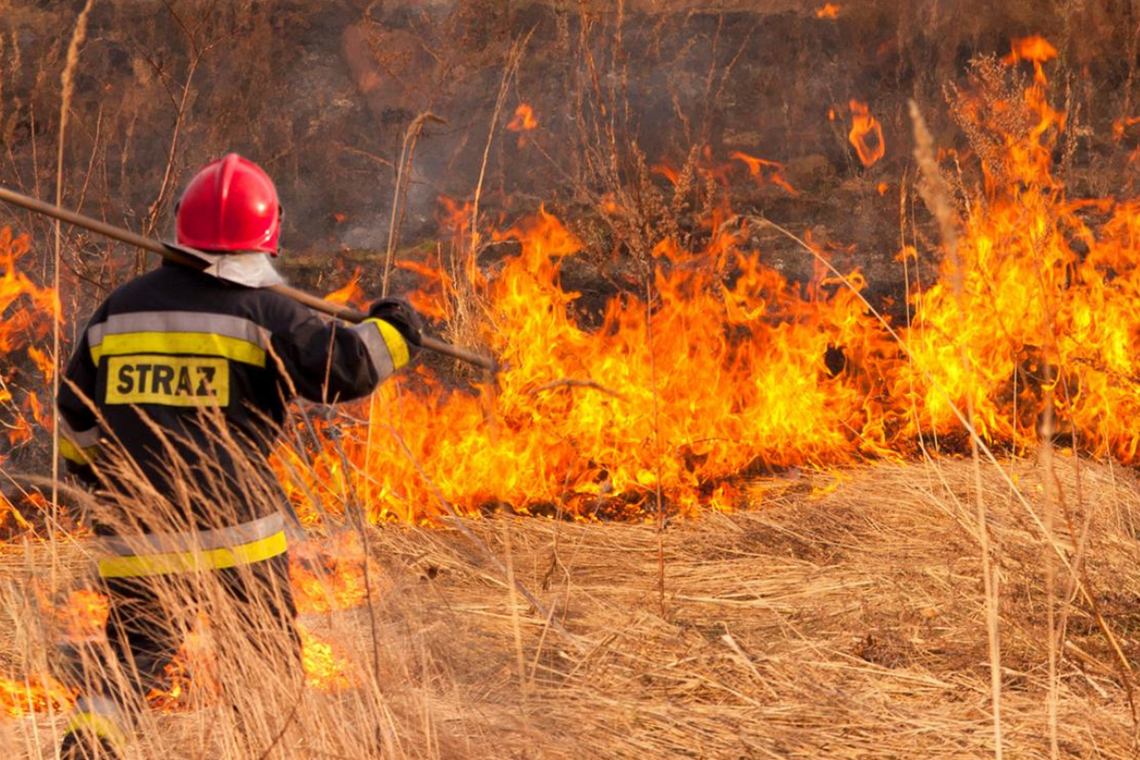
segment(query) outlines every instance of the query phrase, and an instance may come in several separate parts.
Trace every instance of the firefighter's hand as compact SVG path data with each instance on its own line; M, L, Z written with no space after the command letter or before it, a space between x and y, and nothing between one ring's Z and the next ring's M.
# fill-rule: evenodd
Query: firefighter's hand
M423 324L420 315L407 301L397 298L385 298L374 302L369 309L369 317L385 321L397 329L407 343L417 347L422 345L422 336Z

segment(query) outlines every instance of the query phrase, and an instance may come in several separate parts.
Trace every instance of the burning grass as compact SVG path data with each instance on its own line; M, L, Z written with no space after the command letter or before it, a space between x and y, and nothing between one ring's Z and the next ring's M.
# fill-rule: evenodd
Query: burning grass
M919 224L902 213L899 264L909 294L886 320L870 309L863 272L831 269L825 242L794 238L815 275L799 284L768 263L765 235L778 227L729 204L731 183L752 181L790 198L799 194L779 162L697 144L684 167L649 166L635 144L594 210L613 234L610 267L620 292L599 303L564 283L568 262L599 252L546 207L496 232L482 228L478 202L449 204L452 267L404 264L425 279L416 305L508 363L496 380L443 378L426 366L351 409L299 405L274 461L307 525L332 534L295 552L292 582L301 600L305 677L282 666L286 656L234 621L208 577L161 583L167 608L180 614L189 643L140 718L141 754L181 757L822 757L1130 756L1136 724L1132 664L1140 650L1136 567L1136 483L1117 463L1137 464L1135 339L1140 285L1133 199L1070 197L1051 162L1069 149L1069 117L1051 103L1046 66L1058 53L1041 38L1015 40L1010 57L975 61L972 86L950 90L955 109L979 163L975 187L956 156L923 155L925 184L945 186L936 208L947 254L934 282L918 280ZM89 643L98 600L73 595L86 549L84 535L40 500L35 521L5 501L0 516L32 541L6 543L0 641L6 698L8 756L48 754L73 691L56 683L52 649L62 635ZM31 299L30 322L0 332L13 364L1 389L13 447L36 448L30 431L46 424L35 393L10 382L41 383L55 364L35 346L56 296L16 273L26 242L5 234L7 307ZM985 444L1021 455L1058 443L1113 463L1097 465L1071 456L988 465L977 478L959 461L925 456L964 450L965 422ZM124 536L182 520L127 472L128 496L110 521ZM886 172L887 137L872 107L852 98L848 141L864 167ZM521 107L505 127L520 150L537 138L550 115ZM786 473L760 483L748 479L758 471ZM204 598L207 617L183 614ZM899 182L904 209L913 177ZM355 278L337 297L359 294Z
M391 527L369 530L378 592L368 605L306 614L301 623L335 648L350 674L330 691L288 689L282 706L272 662L250 666L251 684L226 697L252 707L265 726L264 743L283 732L270 757L374 757L380 740L388 757L587 757L974 758L992 753L985 613L969 463L943 460L752 482L748 490L768 505L760 511L670 523L664 534L666 613L658 607L656 531L645 525L588 525L500 516L470 526L559 619L569 633L562 636L520 601L457 531ZM1065 642L1055 681L1059 757L1131 758L1134 727L1121 665L1097 614L1131 664L1140 650L1138 531L1140 502L1134 477L1118 467L1059 456L1052 477L1059 487L1057 544L1079 561L1094 606L1079 595L1028 512L991 467L982 479L998 573L1003 714L1006 756L1049 757L1048 609L1052 604ZM246 758L264 757L265 744L243 745L232 734L217 703L150 718L141 740L152 756ZM48 713L7 721L0 743L6 757L47 757L55 733ZM1047 512L1041 465L1020 461L1002 463L1040 518ZM2 639L7 660L17 655L14 617L8 614ZM1047 562L1054 561L1057 594L1051 599L1045 581ZM19 560L9 554L5 574L10 576ZM22 640L23 653L43 642Z

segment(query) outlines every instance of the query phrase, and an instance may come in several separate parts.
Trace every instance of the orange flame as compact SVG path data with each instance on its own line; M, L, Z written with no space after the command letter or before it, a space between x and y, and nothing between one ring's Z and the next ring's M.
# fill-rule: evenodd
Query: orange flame
M1140 117L1126 117L1114 120L1112 130L1114 141L1118 142L1123 139L1125 133L1128 128L1140 123Z
M747 166L750 173L758 184L763 184L767 181L777 185L782 188L792 196L796 198L799 194L783 177L784 166L779 163L753 157L744 153L737 151L730 154L730 159L743 161ZM765 172L768 177L765 181Z
M313 545L303 544L293 552L290 574L298 611L304 613L351 609L365 605L369 586L373 594L383 593L383 575L373 561L369 558L370 583L364 583L365 556L356 534L341 534L330 549L319 550Z
M279 467L279 474L300 509L314 492L330 510L352 501L369 505L370 518L430 523L449 507L472 516L493 509L590 519L649 519L660 491L666 511L684 514L738 508L741 477L765 467L828 466L909 455L933 433L943 447L964 439L957 411L971 403L980 435L1017 451L1034 446L1040 414L1049 408L1074 449L1140 465L1140 398L1134 346L1140 330L1140 199L1069 198L1050 164L1067 115L1049 105L1043 73L1016 101L998 105L1033 116L1032 129L1004 136L1003 171L990 173L961 228L962 289L955 293L952 262L943 263L939 279L911 297L909 324L895 326L902 346L856 295L867 284L857 268L840 278L820 267L805 285L791 282L770 266L747 224L717 205L696 237L654 239L636 288L602 303L563 287L562 266L586 245L545 208L492 236L511 247L489 275L470 268L462 274L484 320L467 323L474 340L506 363L493 387L442 380L424 366L385 385L371 401L340 409L338 418L313 420L318 438L336 424L338 434L308 453L314 467ZM363 601L359 575L369 567L350 545L341 561L315 553L316 567L294 567L299 602L309 611L341 609ZM350 684L348 658L306 633L307 672L325 683ZM865 105L852 100L852 142L867 167L884 156L882 130ZM438 314L454 314L457 285L432 266L421 267ZM470 230L471 206L444 200L443 222L464 243ZM733 153L756 176L771 182L776 163ZM963 115L984 124L991 100L979 96L963 104ZM1016 60L1048 61L1049 48L1016 46ZM704 172L718 184L732 178L705 155ZM9 352L29 345L7 332L0 337ZM906 263L919 253L908 247L898 255ZM282 445L277 460L299 456ZM808 238L812 249L834 247ZM24 322L33 331L41 316Z
M360 267L356 267L350 280L347 284L325 296L325 300L341 305L352 305L357 306L363 304L366 299L363 290L359 285L362 274Z
M508 130L514 132L527 132L533 130L538 127L538 122L534 115L532 107L525 103L518 106L514 116L507 126ZM518 147L521 148L527 144L527 139L525 135L521 135L518 139Z
M1055 59L1059 53L1055 47L1045 39L1039 36L1033 36L1025 38L1018 38L1011 41L1011 54L1005 59L1007 63L1013 63L1022 60L1026 60L1038 63L1043 63Z
M335 691L351 688L359 683L353 665L332 643L322 641L302 625L298 625L298 631L302 641L302 659L308 685L321 691Z
M668 182L675 187L679 185L680 181L680 174L678 170L666 164L659 164L651 167L651 172L658 175L665 177Z
M65 712L74 703L77 693L68 689L52 677L31 676L21 681L0 676L0 711L11 717L19 717L31 712L46 712L50 710L58 714Z
M467 394L422 371L381 389L370 417L358 410L343 413L340 438L354 467L346 471L331 459L306 487L342 503L352 491L363 495L375 519L430 520L439 512L437 492L468 515L505 504L522 513L646 517L659 484L670 510L733 509L732 479L750 466L834 465L869 457L895 457L912 452L919 435L961 431L953 409L973 396L980 428L989 439L1020 444L1035 439L1034 421L1043 404L1041 346L1052 346L1073 387L1090 395L1055 412L1090 450L1136 461L1140 434L1121 422L1140 412L1123 379L1136 376L1126 349L1140 322L1128 305L1140 299L1140 277L1128 263L1136 254L1138 205L1096 200L1065 202L1047 164L1065 119L1035 86L1024 97L1040 123L1026 135L1009 135L1008 158L1013 187L991 190L989 203L973 204L961 248L966 259L968 323L958 327L959 308L945 279L915 296L911 328L899 328L914 364L850 291L823 274L806 290L765 265L744 228L720 222L704 245L688 250L666 237L652 250L651 301L627 293L604 306L600 326L587 330L577 319L579 295L560 287L561 264L584 246L556 217L544 211L495 236L519 246L478 289L489 319L484 343L510 366L500 374L493 402L479 389ZM1095 233L1079 213L1092 203L1111 221ZM962 369L958 339L969 345L972 372ZM746 161L743 154L732 158L768 172L764 160ZM846 277L857 290L865 284L856 270ZM1088 254L1078 256L1071 241L1079 239Z
M529 131L537 128L538 122L530 105L524 103L518 106L513 118L507 125L507 129L514 132Z
M1004 64L1012 64L1023 60L1033 62L1035 73L1035 81L1039 84L1046 84L1046 79L1042 64L1058 57L1058 52L1054 46L1042 37L1038 36L1032 36L1025 38L1016 38L1011 41L1011 53L1003 59Z
M0 423L5 427L8 440L14 447L33 440L36 426L50 428L50 421L34 387L41 379L50 383L55 370L53 359L38 346L51 329L54 317L58 315L60 324L64 324L58 299L51 288L37 285L17 264L31 250L27 236L14 237L8 227L0 231L0 341L0 355L8 356L23 349L42 377L38 380L28 376L18 364L13 367L14 374L5 377L0 390Z
M69 594L67 604L55 609L55 614L67 640L74 642L86 641L98 638L103 635L109 613L108 598L101 593L90 589L78 589Z
M875 117L871 115L867 105L852 99L849 104L852 115L852 125L849 134L849 141L855 148L861 161L866 168L873 165L885 155L885 144L881 125ZM867 140L868 136L873 137L869 145Z
M816 17L822 19L837 19L841 10L841 6L827 2L825 5L817 9L815 12Z

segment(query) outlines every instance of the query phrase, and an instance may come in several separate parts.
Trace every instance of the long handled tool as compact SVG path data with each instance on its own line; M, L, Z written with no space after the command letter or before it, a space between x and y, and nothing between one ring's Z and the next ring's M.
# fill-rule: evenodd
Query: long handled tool
M0 186L0 200L97 233L112 239L150 251L179 264L204 271L209 265L208 259L196 257L191 249L181 246L176 246L151 239L87 216L67 210ZM368 315L352 308L327 301L317 296L284 284L267 285L266 288L288 297L316 311L353 323L358 323L367 319ZM437 353L446 355L487 370L495 371L498 367L492 358L458 347L428 336L423 336L421 347Z

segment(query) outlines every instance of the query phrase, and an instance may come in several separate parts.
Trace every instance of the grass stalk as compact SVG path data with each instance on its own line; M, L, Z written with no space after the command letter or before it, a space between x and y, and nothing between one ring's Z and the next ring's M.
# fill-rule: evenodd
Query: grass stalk
M86 38L88 18L95 0L87 0L77 18L68 48L65 66L61 76L61 98L56 168L56 183L55 204L62 207L66 135L74 86L74 76L79 63L80 53ZM52 410L57 410L60 385L60 379L63 363L61 359L61 302L60 298L62 259L62 223L57 219L54 224L53 274L53 288L55 299L52 317ZM59 466L60 451L59 424L52 424L51 464L52 480L51 496L52 524L58 524Z
M916 103L911 100L910 111L916 142L915 155L919 168L919 190L926 204L938 222L945 254L952 265L951 281L959 308L956 313L959 326L958 337L965 333L962 327L966 311L964 266L959 253L957 218L950 200L950 193L937 165L932 139ZM991 702L995 760L1002 760L1004 753L1003 731L1001 714L1002 696L999 598L999 578L991 553L987 509L982 485L981 462L977 436L970 435L970 443L975 485L974 492L981 559L981 568L986 605L986 622L989 647L991 682ZM973 375L968 348L964 341L957 337L961 366L967 378ZM975 416L973 387L966 392L966 417L972 427ZM1052 538L1046 528L1047 540Z

